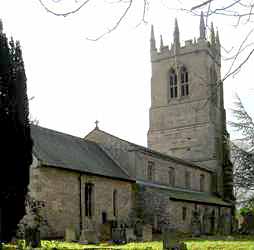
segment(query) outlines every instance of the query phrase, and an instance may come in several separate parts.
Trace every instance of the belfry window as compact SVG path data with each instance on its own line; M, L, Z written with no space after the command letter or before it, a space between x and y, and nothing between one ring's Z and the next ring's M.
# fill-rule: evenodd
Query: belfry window
M85 216L90 217L92 217L93 213L92 215L93 208L93 204L94 200L93 202L94 185L91 183L86 183L85 186Z
M188 76L188 72L186 68L184 67L182 67L180 71L181 89L181 96L188 96L189 94Z
M177 75L174 69L171 69L169 72L169 92L170 92L169 94L170 98L176 98L178 94L177 91Z

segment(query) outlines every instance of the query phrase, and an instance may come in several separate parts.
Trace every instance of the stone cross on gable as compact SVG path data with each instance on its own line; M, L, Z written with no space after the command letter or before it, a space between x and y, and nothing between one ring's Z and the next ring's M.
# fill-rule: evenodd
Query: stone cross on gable
M98 129L100 128L98 126L99 122L97 119L95 122L95 128Z

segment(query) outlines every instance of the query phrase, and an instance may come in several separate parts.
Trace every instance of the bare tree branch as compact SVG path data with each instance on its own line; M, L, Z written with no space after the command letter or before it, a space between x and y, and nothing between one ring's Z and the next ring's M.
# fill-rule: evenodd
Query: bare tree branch
M67 12L59 13L53 11L44 4L43 0L38 0L39 2L46 11L56 16L61 16L65 17L69 15L77 13L80 9L84 7L90 0L85 0L83 3L73 10ZM60 0L56 2L58 2L58 3L62 1L63 0Z
M208 0L204 2L191 8L191 10L195 10L205 6L205 5L209 4L215 0Z
M133 1L134 0L129 0L129 4L128 5L123 13L114 25L105 32L95 38L88 38L88 37L85 39L92 41L97 41L102 38L106 35L109 34L116 29L117 29L117 28L121 23L129 11L132 5Z

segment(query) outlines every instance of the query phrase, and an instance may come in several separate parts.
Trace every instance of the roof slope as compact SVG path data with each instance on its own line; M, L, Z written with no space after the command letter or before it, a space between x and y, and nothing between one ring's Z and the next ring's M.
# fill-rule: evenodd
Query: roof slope
M38 126L32 125L31 128L31 132L32 138L34 142L33 152L36 157L40 160L43 165L57 167L66 169L76 171L109 177L127 180L131 180L111 158L94 142L87 141L81 138L62 133L52 130Z
M196 203L209 204L215 205L226 206L230 207L233 205L230 203L225 201L216 195L203 192L188 190L180 188L170 187L164 185L156 184L151 183L142 181L137 181L137 184L153 188L161 189L161 191L166 193L168 195L170 199L174 200L192 202Z

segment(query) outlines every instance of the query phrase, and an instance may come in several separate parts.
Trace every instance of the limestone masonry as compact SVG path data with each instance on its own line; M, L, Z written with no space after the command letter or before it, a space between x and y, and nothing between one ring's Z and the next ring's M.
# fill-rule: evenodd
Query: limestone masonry
M232 165L229 158L230 154L228 144L229 136L226 130L226 118L223 97L223 86L220 73L221 64L220 45L218 30L215 34L212 24L209 41L206 37L206 27L201 13L199 35L198 39L185 41L184 46L180 42L180 31L176 20L172 46L164 46L162 37L157 49L153 26L150 39L152 72L151 86L150 124L148 134L148 148L124 140L99 129L98 124L84 139L36 126L31 127L34 144L34 160L31 169L30 192L36 199L46 201L43 214L49 225L42 233L45 237L63 237L66 228L73 228L79 237L89 231L94 231L100 239L102 230L110 232L104 225L109 224L111 228L124 227L134 228L138 238L139 224L151 226L153 233L161 233L164 225L169 225L179 231L212 234L223 229L223 218L228 218L227 229L232 226L233 197L232 190Z

